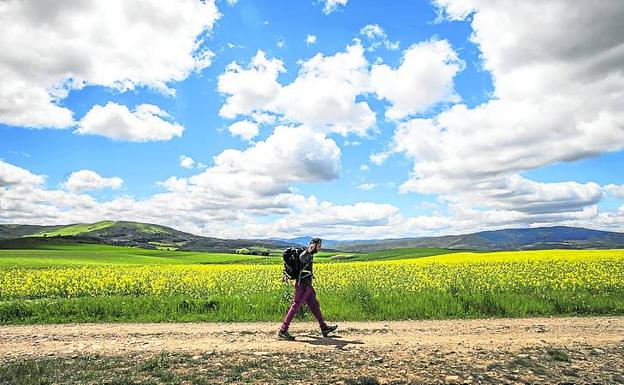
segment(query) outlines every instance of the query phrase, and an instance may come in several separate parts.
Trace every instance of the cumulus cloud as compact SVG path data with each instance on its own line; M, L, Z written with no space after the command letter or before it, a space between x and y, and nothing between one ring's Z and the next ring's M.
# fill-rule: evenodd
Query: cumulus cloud
M301 229L312 228L320 229L323 228L339 228L343 226L373 226L384 225L388 223L388 218L398 214L398 209L390 204L381 204L369 202L360 202L350 205L337 205L327 201L321 201L320 203L316 197L312 196L298 203L295 210L289 215L276 221L274 225L283 232L301 232Z
M624 73L620 70L624 59L624 46L622 42L624 7L618 1L607 1L599 7L577 2L572 8L566 1L539 2L439 0L438 4L449 19L463 19L468 17L474 31L471 39L481 49L484 68L491 73L494 81L494 92L491 100L475 107L457 104L431 118L416 118L397 124L390 152L402 152L415 162L409 179L400 187L400 191L439 195L472 215L471 209L505 217L511 223L545 223L551 221L585 221L592 215L598 220L594 205L605 195L596 183L539 183L528 180L520 175L524 171L559 162L567 162L624 148Z
M182 154L179 158L179 163L181 167L189 169L194 167L195 165L195 161L190 157L183 155Z
M465 65L446 40L431 40L416 44L404 51L399 68L393 69L386 64L373 65L371 71L371 86L379 98L388 100L392 105L386 112L386 117L390 119L400 119L423 111L440 102L457 102L461 99L454 91L453 79L458 72L462 71Z
M200 173L187 178L171 177L158 183L185 205L208 210L238 210L259 215L287 213L289 208L298 198L290 189L291 184L299 182L318 182L331 180L338 177L340 170L340 151L334 141L303 126L296 127L278 126L273 134L263 141L256 142L244 150L227 149L214 157L212 166Z
M105 106L95 105L81 120L75 132L79 134L87 134L104 136L112 139L119 140L142 142L147 141L164 141L169 140L176 136L181 137L184 127L173 121L171 115L154 105L148 104L137 105L134 111L130 111L125 105L109 102Z
M339 8L339 6L346 6L349 0L321 0L324 4L323 9L323 13L327 15L331 13Z
M169 0L127 2L122 0L61 2L57 1L10 0L2 2L0 9L0 76L3 80L0 86L0 123L16 126L66 128L73 125L73 113L59 103L70 91L90 85L102 86L121 91L145 86L170 94L175 93L166 83L183 80L192 72L203 69L210 64L213 54L203 43L202 37L205 32L210 31L220 15L213 1Z
M496 210L504 210L530 214L559 213L568 213L582 211L585 207L597 204L604 196L601 186L593 182L584 183L570 182L545 183L532 181L515 174L501 178L493 178L489 180L479 180L464 189L445 194L448 200L459 203L468 203L473 206L490 208Z
M9 164L2 163L1 172L0 200L3 204L0 213L0 221L18 223L64 223L94 221L104 218L144 221L159 223L202 234L215 236L240 237L240 225L257 221L258 217L269 215L286 215L306 198L291 191L290 184L300 182L318 182L337 178L340 171L340 150L334 141L303 126L278 126L272 135L243 151L228 149L213 158L213 165L202 172L187 178L171 177L158 183L167 190L139 201L126 195L101 203L80 192L96 188L119 186L123 181L113 178L104 178L88 170L83 170L73 174L63 185L68 191L46 189L38 184L44 180L25 170ZM176 218L171 217L170 212L176 212Z
M620 199L624 199L624 185L623 185L610 184L606 185L604 189L607 193L616 198Z
M225 150L214 158L214 166L190 181L209 180L217 174L230 175L234 178L242 180L251 180L255 178L265 178L269 184L285 189L287 184L295 182L312 182L327 181L337 178L340 172L340 150L334 141L321 133L317 133L305 126L277 126L274 132L266 140L257 142L247 149L242 151L231 149Z
M276 112L280 112L289 120L304 123L327 132L335 132L345 135L351 132L362 136L375 125L376 120L375 115L366 102L356 100L357 96L364 93L368 88L368 64L363 54L363 49L359 43L346 47L345 52L339 52L332 56L325 56L319 53L303 63L296 79L291 83L283 87L276 97L275 104Z
M256 123L246 120L242 120L232 124L227 128L232 135L239 136L245 140L249 141L259 134L259 127Z
M346 47L345 51L339 52L332 56L325 56L319 53L301 64L300 70L294 81L285 85L278 82L277 78L280 73L285 71L282 61L276 58L267 59L263 51L258 51L246 69L234 61L219 78L218 90L228 97L220 110L220 115L230 119L242 115L251 115L255 113L279 114L283 121L298 124L304 124L320 132L364 135L375 127L376 119L375 114L365 101L357 101L357 97L367 92L369 87L368 63L364 55L364 51L359 42Z
M383 45L386 49L395 50L399 49L399 41L391 42L388 37L384 30L377 24L369 24L361 28L360 34L366 37L370 42L371 46L367 49L371 51Z
M308 34L306 38L306 43L309 44L314 44L316 43L317 37L314 35Z
M248 163L227 160L259 155L242 152L226 153L205 171L190 178L171 177L160 183L167 190L139 200L126 195L100 202L80 191L45 189L42 178L25 169L0 161L0 223L61 224L98 221L104 218L114 220L130 220L160 224L201 235L231 238L247 237L252 238L295 236L312 234L331 239L360 239L402 237L465 233L499 228L559 224L624 231L624 205L615 210L599 212L594 204L575 212L541 212L531 209L523 211L509 210L504 207L490 210L480 210L461 203L454 203L449 206L449 215L434 214L409 217L401 214L398 208L390 204L370 202L358 202L340 205L327 201L320 201L314 195L306 197L289 189L269 188L291 180L327 178L325 174L297 176L292 172L288 178L279 180L245 167ZM265 164L270 167L289 156L283 154ZM261 218L278 217L268 221ZM20 174L18 178L6 176ZM306 151L300 147L299 154Z
M123 183L123 179L116 177L106 178L91 170L84 169L72 173L62 185L62 187L73 192L80 192L96 190L107 188L118 189Z
M6 186L23 185L39 185L45 182L45 175L36 175L25 169L6 162L0 159L0 187Z
M218 91L227 96L226 101L219 111L219 115L226 118L232 119L240 115L245 115L257 111L266 110L281 87L277 80L278 73L286 72L282 61L278 59L267 59L265 53L259 49L249 64L248 68L244 68L236 62L230 63L226 68L225 72L218 77Z

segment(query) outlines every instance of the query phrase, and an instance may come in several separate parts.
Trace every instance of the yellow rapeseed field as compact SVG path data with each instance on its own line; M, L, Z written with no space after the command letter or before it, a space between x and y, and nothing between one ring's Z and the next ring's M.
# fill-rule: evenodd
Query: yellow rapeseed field
M393 293L431 291L450 291L472 293L526 292L537 293L544 291L582 291L596 293L624 292L624 250L547 250L539 251L476 253L465 252L420 258L389 261L338 263L316 263L315 268L315 286L319 292L338 293L351 290L354 286L363 287L374 293ZM278 295L293 283L284 284L281 280L281 265L150 265L146 266L108 266L31 269L19 268L0 269L0 300L36 298L68 298L86 296L129 295L162 295L181 294L199 297L222 296L242 296L253 294Z

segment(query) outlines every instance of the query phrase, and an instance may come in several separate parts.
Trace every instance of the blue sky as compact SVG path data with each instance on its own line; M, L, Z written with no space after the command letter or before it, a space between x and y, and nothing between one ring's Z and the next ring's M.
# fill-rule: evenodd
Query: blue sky
M598 47L580 38L572 48L564 31L579 18L608 19L604 27L589 23L571 34L611 34L623 7L615 4L609 14L575 9L548 21L560 8L535 2L506 7L474 1L402 1L380 6L378 1L222 1L201 3L180 0L178 9L154 0L142 10L111 8L122 14L87 25L80 24L108 6L91 2L81 9L56 9L48 17L49 29L43 29L32 8L13 2L0 15L5 34L0 73L13 81L1 85L0 99L7 107L0 111L1 223L59 224L114 219L157 223L204 235L228 237L257 237L314 235L345 239L435 235L499 228L563 224L623 231L624 141L621 110L623 76L616 66L608 68L605 53L623 43L617 36ZM233 132L231 125L242 120L258 129L248 137ZM9 46L13 26L24 44ZM193 159L189 168L181 165L182 156ZM200 52L208 52L209 65L201 61ZM253 65L259 51L266 63ZM608 86L595 79L611 77ZM527 17L550 14L542 21ZM59 41L47 35L56 29ZM134 109L146 104L143 115ZM532 31L543 28L537 40Z

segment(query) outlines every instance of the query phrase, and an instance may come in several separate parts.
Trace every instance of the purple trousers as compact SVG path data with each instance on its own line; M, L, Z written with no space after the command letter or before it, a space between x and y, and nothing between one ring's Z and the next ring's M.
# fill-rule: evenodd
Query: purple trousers
M305 284L301 284L298 280L295 280L295 293L290 307L281 325L280 331L287 331L292 320L299 310L303 303L306 303L317 320L321 329L327 326L322 316L320 309L320 305L316 297L315 291L313 287Z

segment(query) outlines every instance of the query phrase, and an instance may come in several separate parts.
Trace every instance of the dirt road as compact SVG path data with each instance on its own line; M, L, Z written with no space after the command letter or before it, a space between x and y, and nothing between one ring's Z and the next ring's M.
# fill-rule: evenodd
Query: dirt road
M377 322L341 322L333 337L322 338L316 324L292 322L291 331L298 339L293 342L275 340L278 323L169 323L147 324L80 324L13 326L0 326L0 362L32 361L46 357L74 359L90 355L106 357L133 357L133 361L164 353L187 356L195 363L189 366L207 375L216 367L222 371L213 371L213 380L224 380L229 368L236 365L238 376L232 382L272 383L280 381L310 383L475 383L585 383L608 384L624 383L624 317L584 317L580 318L552 318ZM283 367L298 368L303 366L315 368L308 372L302 368L297 378L284 377ZM250 368L251 374L242 369L246 365Z

